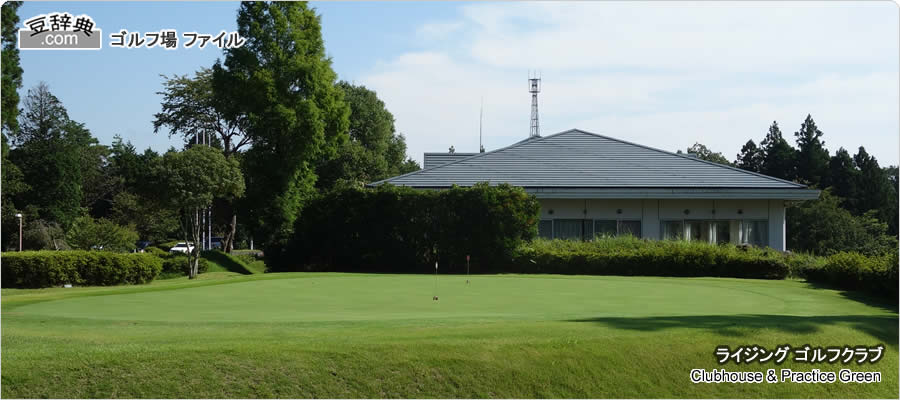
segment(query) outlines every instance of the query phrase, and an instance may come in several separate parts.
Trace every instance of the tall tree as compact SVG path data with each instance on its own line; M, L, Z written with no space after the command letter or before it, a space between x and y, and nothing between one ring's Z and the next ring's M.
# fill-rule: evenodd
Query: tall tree
M900 224L900 203L898 203L898 195L900 195L900 190L898 190L898 166L890 166L883 168L885 174L891 184L888 199L889 199L888 203L882 211L881 217L883 221L887 223L888 227L888 233L892 235L896 236L900 230L899 222Z
M2 75L2 87L0 87L0 96L2 96L2 104L0 104L0 116L2 116L2 134L7 134L18 129L19 99L17 90L22 86L22 70L19 60L19 51L17 47L16 26L19 21L17 10L22 5L22 1L10 1L2 4L2 23L2 36L0 36L0 46L2 50L0 54L0 75Z
M15 215L20 211L16 206L14 199L29 189L28 185L25 183L23 175L21 171L9 158L9 147L6 136L4 134L0 139L2 139L2 166L0 166L0 178L2 178L0 194L0 207L2 207L2 213L0 213L0 220L2 223L0 245L0 250L4 250L15 247L15 243L18 237L18 220Z
M149 167L157 164L162 156L148 148L144 153L138 153L132 143L123 141L121 137L116 136L111 146L107 174L115 185L108 199L110 206L108 218L120 225L134 224L142 240L163 240L178 234L178 214L165 203L165 195L158 189L165 186L167 177L164 172ZM157 173L165 174L159 177Z
M687 153L697 158L704 160L718 163L726 165L732 165L720 152L714 152L701 143L696 143L686 149ZM680 149L677 153L681 154Z
M383 101L378 98L375 92L363 86L358 86L342 81L337 84L344 92L344 100L350 106L349 129L349 140L340 147L335 158L325 160L317 166L318 187L328 189L340 180L356 183L366 183L418 170L418 163L407 158L405 138L401 135L396 133L393 115L387 110Z
M233 159L226 159L220 150L205 146L198 146L179 152L167 152L156 167L158 176L167 176L163 186L168 203L180 212L183 235L186 242L199 245L201 230L200 210L208 206L215 198L228 197L238 197L243 194L245 186L237 161ZM198 272L198 261L199 247L195 247L194 251L189 254L190 278L195 278ZM211 170L218 171L214 175L206 172Z
M28 206L31 218L37 217L59 223L65 230L79 216L83 214L83 170L85 163L85 151L96 142L82 124L70 120L65 109L59 99L51 93L48 87L43 82L29 90L24 102L23 112L19 120L19 129L11 136L15 147L10 153L10 157L21 169L30 189L22 195L21 204Z
M222 78L216 83L212 69L203 68L192 77L184 76L164 77L164 91L157 93L163 96L162 111L154 116L154 132L158 132L161 128L168 128L170 137L174 135L181 135L188 144L204 141L199 138L209 138L209 143L221 148L225 157L229 158L250 145L251 140L246 131L248 123L247 115L237 106L241 98L240 93L232 92L233 88L227 84L222 84ZM237 217L234 204L225 203L223 208L229 211L230 219L224 239L224 250L229 253L233 246L237 225Z
M764 157L763 152L756 144L753 140L749 140L742 146L740 154L738 154L734 164L738 167L745 170L760 173Z
M761 142L761 146L763 154L763 161L760 170L763 174L787 180L792 180L796 177L795 158L795 151L788 142L784 139L776 121L774 121L770 127L765 139Z
M823 187L831 187L834 195L844 199L844 207L852 210L856 209L855 205L857 194L856 184L857 184L859 172L856 168L853 160L848 151L841 147L835 153L828 162L828 171L823 182Z
M894 217L890 215L892 209L896 208L897 196L893 189L893 185L889 177L879 165L877 160L866 152L865 148L861 146L854 158L854 163L859 172L856 184L857 192L855 213L861 214L871 210L875 210L879 218L883 221L891 222Z
M811 115L808 115L798 131L794 135L796 139L797 147L796 158L797 178L804 183L815 186L821 186L822 180L828 172L829 156L828 150L824 146L824 141L820 138L824 135L817 127Z
M244 168L248 189L247 203L253 208L244 208L258 238L270 243L283 239L290 231L306 199L314 193L315 165L319 160L330 157L347 138L349 108L343 100L343 92L335 86L336 76L326 55L319 16L303 2L241 3L237 18L238 32L246 40L242 47L225 50L225 64L217 63L213 68L216 88L228 88L222 95L232 107L232 112L247 115L247 134L254 143L244 156Z

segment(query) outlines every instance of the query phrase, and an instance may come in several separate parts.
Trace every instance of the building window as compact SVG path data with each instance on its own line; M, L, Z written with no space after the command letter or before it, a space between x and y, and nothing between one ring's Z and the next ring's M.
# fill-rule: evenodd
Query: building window
M641 237L641 220L594 220L594 237L608 237L630 235L639 238Z
M594 225L595 237L611 237L617 234L617 220L595 220Z
M713 240L716 244L725 244L731 242L731 237L732 227L737 230L738 221L715 221L713 231L714 235Z
M583 238L583 220L579 219L555 219L555 228L554 237L559 239L580 240Z
M641 220L619 220L618 223L618 235L630 235L636 238L641 238Z
M553 239L553 220L540 220L538 226L538 237L546 239Z
M741 224L741 244L749 244L762 247L768 245L768 239L767 235L768 227L768 220L744 220Z
M590 240L594 235L594 225L592 220L574 219L556 219L554 223L554 238L570 240Z
M684 236L689 241L711 242L710 237L710 221L699 221L695 220L693 221L685 221L684 226L685 231Z
M668 240L683 240L704 242L712 244L723 244L727 243L742 244L749 244L762 247L768 245L768 220L671 220L669 221L661 221L662 238Z
M665 240L680 240L684 238L684 226L683 221L677 220L673 221L661 221L661 237Z

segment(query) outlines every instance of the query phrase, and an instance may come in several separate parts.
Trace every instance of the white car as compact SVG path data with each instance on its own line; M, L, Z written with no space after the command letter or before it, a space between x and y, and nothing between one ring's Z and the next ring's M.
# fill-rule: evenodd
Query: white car
M194 245L192 243L188 244L187 244L183 242L179 242L169 250L169 252L174 253L182 253L187 254L191 253L194 249Z

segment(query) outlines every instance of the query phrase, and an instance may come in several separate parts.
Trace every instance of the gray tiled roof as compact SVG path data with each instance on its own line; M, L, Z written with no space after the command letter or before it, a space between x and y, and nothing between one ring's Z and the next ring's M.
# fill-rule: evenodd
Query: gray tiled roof
M731 188L794 189L806 187L799 184L649 147L574 129L549 136L525 140L504 148L471 156L445 164L376 182L372 186L387 182L395 185L428 188L450 187L454 184L466 187L485 180L493 184L506 183L527 188Z
M436 153L426 152L424 154L423 167L427 169L453 162L475 155L480 153L451 153L447 152L441 153Z

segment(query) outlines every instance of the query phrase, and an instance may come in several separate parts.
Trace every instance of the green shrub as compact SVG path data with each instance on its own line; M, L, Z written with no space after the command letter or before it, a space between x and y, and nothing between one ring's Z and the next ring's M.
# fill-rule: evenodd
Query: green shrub
M176 240L170 240L158 243L157 246L158 247L163 250L167 252L178 243L183 242L184 242L184 240L180 240L174 239Z
M520 246L509 263L501 269L505 272L604 275L685 276L705 276L774 279L784 279L788 274L789 268L784 256L779 252L769 249L750 248L681 241L657 241L643 240L631 237L616 237L583 242L559 240L537 240Z
M454 187L446 190L433 191L383 185L373 189L343 188L327 192L310 201L295 225L293 238L284 246L270 245L265 252L267 268L277 271L302 270L390 272L427 272L433 270L435 261L439 261L441 270L452 273L464 273L466 269L466 255L471 255L473 269L488 269L509 259L519 244L536 236L539 204L534 196L526 193L523 188L506 185L492 186L482 183L469 188Z
M169 257L170 253L169 252L157 247L151 246L148 247L144 249L144 254L149 254L154 255L161 258L165 258Z
M84 286L103 286L123 284L138 284L150 282L159 274L162 268L162 260L152 255L144 254L126 254L90 251L26 251L28 252L2 253L2 288L36 288L58 286L65 284Z
M898 256L896 251L880 256L870 257L854 252L842 252L834 254L817 262L806 265L798 271L799 275L811 282L823 283L839 288L849 290L860 290L889 298L896 302L898 294Z
M170 253L162 260L162 271L167 277L178 276L185 276L189 275L190 269L188 262L188 256L183 253ZM200 274L208 272L209 267L207 259L201 258L198 261L198 273Z
M66 236L67 243L73 248L83 250L98 250L120 252L127 252L134 249L139 236L133 226L121 226L109 220L103 218L99 219L95 219L89 216L84 216L76 219Z
M807 253L791 253L786 256L786 260L789 268L789 272L788 276L792 278L806 279L808 270L820 268L824 267L826 262L826 258Z

